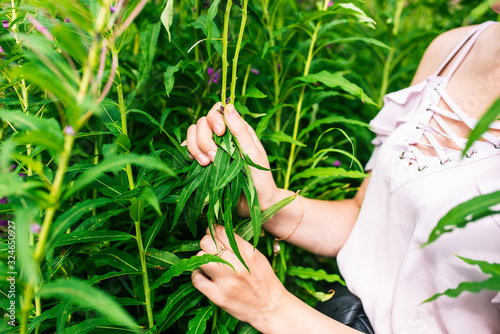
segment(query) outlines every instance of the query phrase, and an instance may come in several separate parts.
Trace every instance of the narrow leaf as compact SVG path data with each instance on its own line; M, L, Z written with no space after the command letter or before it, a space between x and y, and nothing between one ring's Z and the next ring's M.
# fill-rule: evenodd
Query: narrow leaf
M443 234L451 232L456 228L464 228L469 223L474 222L484 217L485 217L498 212L490 210L492 207L500 203L500 190L492 193L478 196L472 199L460 204L452 209L443 217L439 221L437 225L430 234L428 241L421 246L423 247L433 242Z
M199 310L196 314L194 318L189 321L187 334L204 334L206 329L206 324L212 315L216 306L214 305L216 304L211 304L210 306L204 307Z
M55 246L62 246L69 245L77 243L98 242L111 241L126 240L134 238L134 236L128 233L119 231L100 230L96 231L84 231L74 232L60 236L55 243Z
M172 25L174 10L173 4L173 0L167 0L167 2L166 6L161 15L161 20L166 30L168 35L169 41L170 43L171 39L170 26Z
M192 271L202 265L212 262L216 262L223 263L229 266L234 269L232 265L228 262L217 256L210 254L205 254L201 256L195 256L188 258L182 259L179 263L175 264L171 267L163 274L159 277L151 288L152 289L157 289L160 285L168 283L172 278L180 275L187 271Z
M112 322L138 331L140 328L132 317L114 300L100 289L93 287L86 283L75 278L69 279L59 279L45 285L37 292L37 296L44 298L69 298L75 303L84 306L90 307L108 318Z

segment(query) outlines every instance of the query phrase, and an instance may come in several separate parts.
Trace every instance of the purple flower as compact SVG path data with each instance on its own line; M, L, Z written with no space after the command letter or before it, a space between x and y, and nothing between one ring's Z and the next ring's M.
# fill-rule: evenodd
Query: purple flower
M209 78L208 83L213 82L217 84L218 84L221 77L221 69L218 69L218 70L214 72L213 68L208 68L208 72Z
M328 5L326 6L329 7L333 6L333 1L329 1Z
M0 198L0 204L3 204L4 205L8 203L9 201L8 197L4 196L5 197Z
M5 53L4 49L0 46L0 54L5 54ZM1 58L1 59L5 59L2 55Z
M64 21L66 23L67 23L71 22L69 18L67 16Z
M24 173L19 173L18 175L23 178L25 178L27 175Z
M117 10L116 9L115 7L111 5L110 8L110 12L113 13Z
M69 125L65 127L64 132L66 134L72 136L76 135L76 131L74 129L71 125Z
M41 226L40 225L36 223L32 223L30 227L30 231L34 234L38 234L40 232L41 228Z
M341 161L337 160L336 159L333 163L334 168L335 167L339 167L341 165Z
M250 70L253 74L258 75L259 75L260 72L256 69L251 68Z
M10 170L11 172L15 170L17 166L14 164L10 166Z
M9 21L7 20L3 20L2 23L3 23L3 27L6 29L10 28L9 27Z
M281 71L281 65L279 62L277 66L278 71Z
M8 224L9 221L4 219L0 219L0 228L5 228L9 225Z

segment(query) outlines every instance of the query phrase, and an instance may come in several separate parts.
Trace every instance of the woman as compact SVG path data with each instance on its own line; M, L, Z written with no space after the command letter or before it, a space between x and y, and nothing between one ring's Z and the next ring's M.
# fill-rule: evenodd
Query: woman
M429 246L420 249L439 219L453 207L480 194L500 189L500 123L496 122L482 140L475 143L464 160L460 156L471 128L500 94L500 23L487 22L481 25L455 29L438 36L426 50L410 88L386 95L384 108L370 124L377 135L373 143L377 146L366 168L372 175L363 182L355 198L331 202L300 197L283 209L262 226L269 232L311 252L325 256L337 256L340 269L350 290L361 299L371 324L377 333L500 333L500 296L495 292L463 293L457 298L441 297L430 303L421 303L436 293L455 287L462 281L479 281L487 278L480 270L463 262L451 254L500 263L500 220L488 217L482 221L445 235ZM314 310L287 291L275 275L267 259L248 243L237 237L239 248L251 272L247 272L231 250L223 228L217 227L216 244L208 234L201 241L202 254L217 254L234 265L236 272L226 265L210 262L192 273L193 285L215 303L237 318L250 324L263 333L352 333L356 331ZM217 147L212 139L213 133L219 136L226 130L217 103L206 116L188 129L187 146L192 156L202 165L208 165L214 158ZM252 128L240 117L233 106L228 105L225 112L227 124L246 153L258 164L269 167L265 151ZM291 191L277 188L270 172L252 169L252 175L262 210L291 195ZM238 210L243 214L249 209L242 206Z

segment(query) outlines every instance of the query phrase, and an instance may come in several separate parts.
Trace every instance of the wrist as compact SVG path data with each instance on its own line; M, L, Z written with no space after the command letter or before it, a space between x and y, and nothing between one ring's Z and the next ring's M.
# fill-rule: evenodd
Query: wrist
M291 304L295 301L296 297L293 295L283 287L283 291L278 292L269 298L267 310L266 310L260 314L262 315L250 324L262 333L267 334L290 333L288 329L289 315L294 313L290 311L293 308Z
M263 212L273 205L286 198L294 194L296 194L292 191L276 187L275 188L275 189L264 196L262 196L262 201L259 197L259 204Z

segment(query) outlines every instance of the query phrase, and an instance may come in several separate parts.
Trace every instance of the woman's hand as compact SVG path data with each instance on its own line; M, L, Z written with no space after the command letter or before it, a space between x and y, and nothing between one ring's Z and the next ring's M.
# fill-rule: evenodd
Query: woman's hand
M262 332L269 333L272 326L277 323L277 318L281 318L284 306L291 301L292 296L281 283L275 274L265 256L243 239L235 235L239 250L250 271L249 273L233 252L231 248L223 226L217 225L215 229L215 242L207 229L207 234L201 240L200 245L202 249L197 255L210 254L217 254L223 259L232 264L235 270L225 264L212 262L202 266L193 272L192 279L193 285L204 294L213 302L241 321L247 322Z
M219 111L222 103L216 103L209 112L206 117L201 117L196 124L191 125L188 129L187 134L187 140L183 144L187 143L187 147L190 153L201 165L205 166L214 161L217 147L213 139L213 133L221 137L226 131L226 126L222 115ZM269 168L269 162L265 151L254 130L241 117L235 109L233 105L229 104L225 106L224 116L229 128L238 141L242 149L255 163L264 167ZM277 188L270 171L262 171L250 166L251 174L257 192L257 196L262 210L266 209L282 198L277 199L278 188ZM239 213L243 215L248 215L248 207L245 201L240 200L238 207Z

